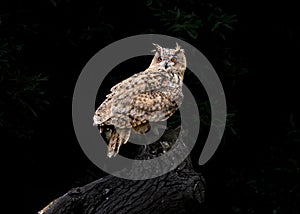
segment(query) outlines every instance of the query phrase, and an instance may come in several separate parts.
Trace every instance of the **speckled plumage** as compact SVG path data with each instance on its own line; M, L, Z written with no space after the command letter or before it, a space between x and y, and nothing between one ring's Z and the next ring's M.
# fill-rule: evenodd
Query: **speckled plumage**
M94 115L94 125L100 126L100 133L106 125L113 125L114 127L110 136L108 148L108 156L111 157L116 155L119 151L120 146L128 141L132 128L141 133L145 133L150 127L149 122L154 122L163 121L169 118L181 105L183 99L182 88L184 74L186 67L186 61L183 49L177 45L175 49L162 48L160 45L154 44L156 48L154 57L149 67L144 71L136 74L123 81L116 85L111 89L111 93L106 96L106 100L99 106Z

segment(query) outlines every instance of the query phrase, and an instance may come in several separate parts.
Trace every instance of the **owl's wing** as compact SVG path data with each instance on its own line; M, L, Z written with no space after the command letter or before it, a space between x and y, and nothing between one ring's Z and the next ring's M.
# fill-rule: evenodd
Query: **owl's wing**
M169 110L167 108L175 105L167 98L170 97L162 93L171 89L172 91L177 90L181 92L182 80L177 76L171 73L152 70L147 69L147 70L134 75L116 85L111 89L111 93L107 95L107 99L98 108L94 117L94 124L101 124L108 120L110 124L118 124L118 127L131 127L128 118L129 115L134 118L143 115L148 115L144 117L151 122L154 119L158 121L160 117L156 117L153 115L163 114L167 114ZM150 105L152 108L154 103L160 104L162 106L157 106L158 111L152 110L150 111ZM147 96L147 101L143 101L143 97ZM158 113L156 114L150 114L151 111ZM149 109L149 114L146 114ZM135 101L140 104L134 103Z
M133 92L139 93L141 91L147 91L157 89L163 87L167 87L171 79L173 74L171 74L164 72L153 70L155 71L151 70L148 69L144 71L136 74L124 80L116 85L112 88L111 87L111 91L114 97L120 96L119 99L120 98L121 99L128 93ZM125 89L127 93L124 93ZM124 96L119 95L123 94Z
M131 97L141 92L145 91L146 83L145 85L144 79L148 79L152 77L156 77L156 75L148 74L146 71L138 73L124 80L111 88L111 93L106 96L106 100L98 107L96 111L93 119L94 121L94 125L100 125L106 122L114 116L115 120L119 119L118 123L120 122L120 118L124 119L124 115L130 111L130 105ZM122 126L128 126L131 124L122 124ZM117 121L109 121L114 124Z
M130 102L132 98L139 94L150 91L154 91L167 89L181 87L181 81L178 76L171 73L164 72L158 71L154 71L147 69L146 71L138 73L123 81L118 84L111 89L111 94L107 97L113 97L114 104L122 103L126 104L127 97Z
M164 92L157 90L152 90L154 91L150 91L142 93L138 95L132 100L131 105L131 109L129 117L133 118L132 119L132 125L133 127L149 121L153 122L162 121L168 119L178 108L179 104L172 100L170 96L166 95Z

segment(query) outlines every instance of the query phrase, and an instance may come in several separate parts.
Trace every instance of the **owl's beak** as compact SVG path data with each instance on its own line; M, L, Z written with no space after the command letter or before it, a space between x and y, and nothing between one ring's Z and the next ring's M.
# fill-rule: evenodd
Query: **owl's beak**
M171 65L171 62L167 61L163 61L161 62L160 63L160 67L165 70L166 70L170 69Z
M169 66L168 65L168 61L166 61L165 64L165 68L166 70Z

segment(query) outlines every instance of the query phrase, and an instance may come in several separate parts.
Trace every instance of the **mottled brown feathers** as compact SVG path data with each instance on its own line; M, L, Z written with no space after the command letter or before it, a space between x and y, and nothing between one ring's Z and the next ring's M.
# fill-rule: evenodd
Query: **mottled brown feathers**
M150 128L149 122L156 122L168 119L180 106L183 100L182 87L183 76L186 68L186 61L183 50L177 45L175 49L171 49L163 48L158 45L155 45L157 51L148 69L132 76L111 88L111 93L106 96L106 100L102 103L96 111L94 117L94 125L100 125L100 132L102 126L111 125L115 127L110 136L108 148L108 156L111 157L118 154L120 146L128 141L132 127L139 133L146 133ZM156 60L159 56L162 60L160 61ZM172 60L175 56L177 60Z

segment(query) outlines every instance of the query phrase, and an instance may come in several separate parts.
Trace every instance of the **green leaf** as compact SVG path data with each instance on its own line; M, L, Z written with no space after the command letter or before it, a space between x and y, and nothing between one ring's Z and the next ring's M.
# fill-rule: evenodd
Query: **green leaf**
M177 20L180 16L180 11L178 7L176 16Z
M195 31L187 31L187 32L189 35L190 36L194 39L197 39L198 35L199 34Z
M153 2L153 0L147 0L146 4L147 6L151 6Z

